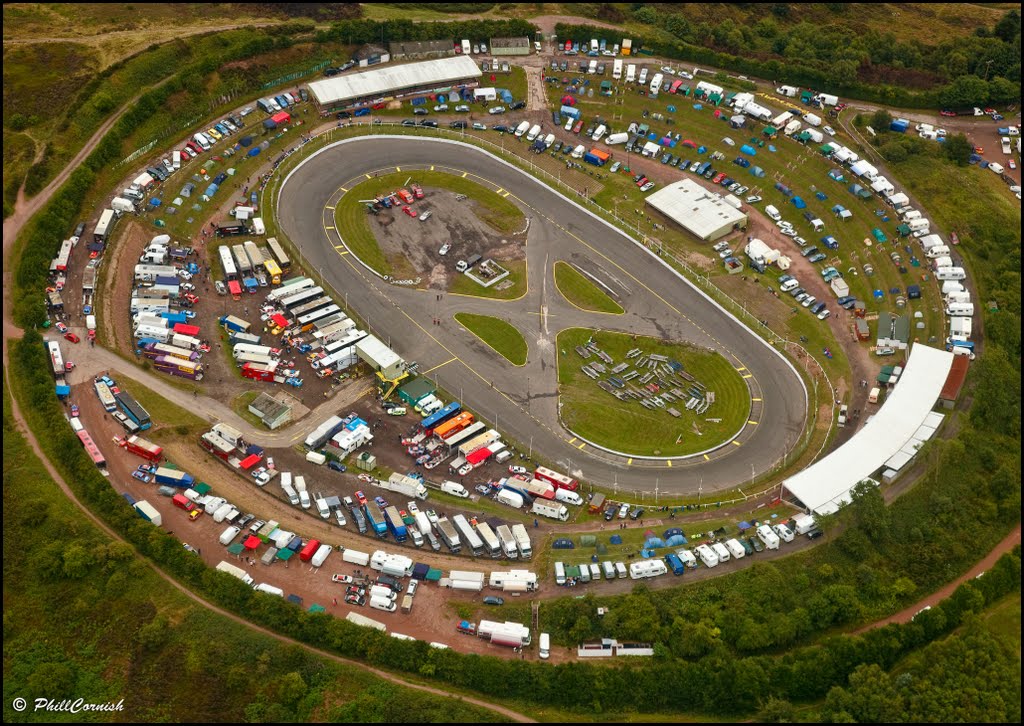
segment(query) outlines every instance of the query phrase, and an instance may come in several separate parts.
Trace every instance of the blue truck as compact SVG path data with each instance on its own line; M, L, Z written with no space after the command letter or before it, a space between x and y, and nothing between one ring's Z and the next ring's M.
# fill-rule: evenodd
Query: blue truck
M166 311L159 314L166 319L171 327L176 324L188 324L188 319L184 312L176 312Z
M368 502L364 507L364 511L369 528L373 530L376 535L381 538L386 537L388 529L383 513L379 509L374 503Z
M388 527L397 542L404 542L408 538L406 526L395 506L388 506L384 511L384 516Z
M191 475L178 469L173 469L165 467L158 467L154 475L154 478L157 484L173 486L184 489L191 488L196 482L195 478Z

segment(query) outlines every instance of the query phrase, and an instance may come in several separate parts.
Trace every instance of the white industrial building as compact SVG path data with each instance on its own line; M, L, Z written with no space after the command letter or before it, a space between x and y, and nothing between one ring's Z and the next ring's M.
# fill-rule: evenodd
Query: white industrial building
M482 72L473 59L464 55L437 59L396 66L383 67L367 71L316 81L309 84L309 90L317 106L322 113L383 100L390 97L399 97L426 93L457 87L477 85Z
M899 381L877 413L845 444L811 466L784 481L784 498L795 499L804 507L817 514L830 514L851 500L850 492L860 482L873 479L880 471L897 470L906 464L923 441L933 436L943 416L933 411L949 375L954 357L952 353L920 344L915 344Z
M380 372L386 380L395 380L405 371L406 365L405 361L386 345L373 335L368 335L354 345L359 358L365 362L373 369Z
M699 238L706 241L718 239L736 230L746 227L748 219L746 214L727 203L718 195L714 194L692 180L684 179L666 186L645 198L648 204Z

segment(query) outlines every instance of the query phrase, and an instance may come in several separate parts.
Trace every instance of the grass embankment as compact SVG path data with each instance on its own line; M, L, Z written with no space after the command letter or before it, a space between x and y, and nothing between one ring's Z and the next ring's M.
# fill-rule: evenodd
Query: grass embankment
M202 418L190 412L150 389L143 384L123 374L116 374L115 380L119 387L129 392L149 413L156 428L170 428L172 421L174 430L181 436L198 435L209 428L210 424ZM179 383L183 380L154 371L150 371L152 375L165 377L168 383ZM189 381L178 385L185 390L197 391L201 387Z
M358 668L340 665L263 635L198 605L156 574L127 544L111 540L88 520L63 496L13 424L8 391L4 386L4 534L5 682L11 693L26 699L82 699L95 703L124 701L133 721L165 721L181 713L205 722L259 720L404 721L439 722L501 721L495 713L386 682ZM252 679L253 663L273 663L273 677ZM3 712L5 722L38 721L14 711L8 702ZM194 697L199 684L219 694L213 701ZM37 542L33 548L16 547L17 542ZM40 603L46 603L46 617L40 617Z
M528 346L524 337L515 327L501 319L490 316L466 313L457 313L454 317L460 324L514 365L519 366L526 364L528 352Z
M366 204L360 200L371 199L417 182L424 188L441 188L457 194L464 194L471 200L473 210L479 218L500 234L512 234L525 228L525 215L514 203L498 195L495 191L469 179L442 172L417 170L412 172L397 172L387 173L351 186L339 202L335 211L336 228L343 231L343 238L350 251L369 267L383 275L393 275L400 261L386 257L368 223ZM401 214L399 210L382 210L381 214Z
M589 311L613 314L620 314L624 312L623 308L593 282L569 263L562 261L557 261L554 267L554 278L556 287L566 300L577 307Z
M577 435L597 444L626 454L642 456L680 456L712 448L737 432L748 414L750 402L749 391L737 371L720 355L679 343L667 343L656 339L573 327L559 333L556 346L559 351L559 386L562 421ZM715 402L700 417L686 409L687 399L667 403L666 408L646 409L637 401L623 402L597 386L597 382L581 371L582 365L602 362L595 354L584 360L573 350L578 346L584 346L591 337L616 364L629 361L631 365L621 375L632 369L644 374L647 368L635 368L626 353L637 347L645 354L663 355L682 364L685 371L715 394ZM671 387L686 391L694 384L677 381ZM682 415L677 419L667 412L668 407L674 407ZM630 384L642 389L638 376ZM606 371L600 378L607 379L610 374ZM605 365L609 372L613 365Z

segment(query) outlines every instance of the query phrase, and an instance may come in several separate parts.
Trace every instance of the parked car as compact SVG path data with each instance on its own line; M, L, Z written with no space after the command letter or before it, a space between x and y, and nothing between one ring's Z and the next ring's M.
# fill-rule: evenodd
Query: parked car
M503 106L495 106L488 109L488 113L492 115L502 114L506 112L506 108Z
M328 468L334 471L338 472L343 473L347 471L347 467L343 464L339 462L335 461L329 461L328 464Z
M483 604L495 606L499 606L504 605L504 599L500 597L496 596L487 596L482 599Z

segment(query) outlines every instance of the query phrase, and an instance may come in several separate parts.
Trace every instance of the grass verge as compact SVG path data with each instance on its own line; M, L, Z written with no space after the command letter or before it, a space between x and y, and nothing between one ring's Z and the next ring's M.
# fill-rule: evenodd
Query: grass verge
M669 343L651 338L572 327L559 333L556 344L560 354L558 373L562 422L577 435L597 444L626 454L646 456L681 456L711 448L737 433L749 411L749 391L736 370L719 354L697 349L681 343ZM627 359L626 354L632 349L640 349L643 354L657 354L682 363L683 369L710 392L714 392L714 402L704 414L698 415L685 408L688 398L667 402L664 408L647 409L635 400L624 402L598 387L597 383L581 370L584 365L602 362L595 355L583 360L574 349L585 345L590 338L616 363L632 362L622 375L633 369L642 375L626 383L628 387L642 392L643 386L657 384L657 379L640 384L646 368L634 368L633 363L640 358ZM670 384L667 389L676 388L686 393L694 384L664 377ZM681 415L677 419L667 412L668 407L674 407ZM610 374L606 372L599 377L606 380Z
M554 268L554 278L556 287L565 299L576 307L589 311L613 314L623 314L623 308L594 283L569 263L562 261L556 261Z
M508 261L502 260L499 264L509 272L508 280L512 281L511 285L500 290L496 289L497 285L485 288L464 274L455 274L450 278L449 293L501 300L514 300L526 294L527 290L527 263L525 259Z
M455 320L515 366L522 366L527 362L528 348L526 340L520 332L510 324L498 318L482 315L466 313L456 313Z

